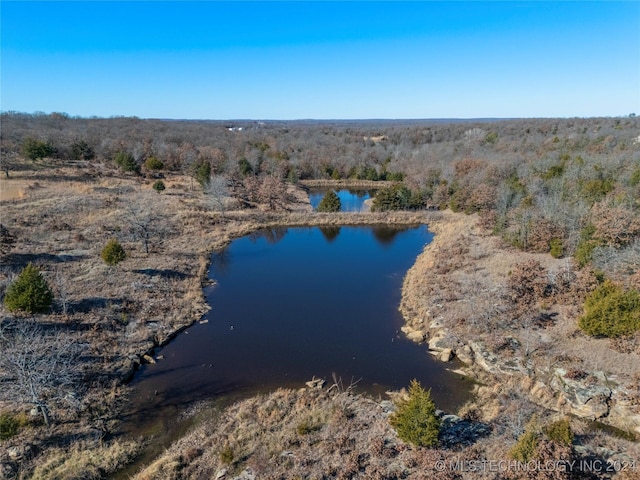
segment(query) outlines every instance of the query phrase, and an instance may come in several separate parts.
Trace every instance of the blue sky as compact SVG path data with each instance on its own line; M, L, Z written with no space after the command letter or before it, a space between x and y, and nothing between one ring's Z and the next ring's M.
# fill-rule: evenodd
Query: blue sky
M242 2L109 2L15 2L1 1L1 37L0 106L2 110L61 112L83 116L133 115L144 118L269 119L447 118L617 116L640 112L640 2L435 2Z

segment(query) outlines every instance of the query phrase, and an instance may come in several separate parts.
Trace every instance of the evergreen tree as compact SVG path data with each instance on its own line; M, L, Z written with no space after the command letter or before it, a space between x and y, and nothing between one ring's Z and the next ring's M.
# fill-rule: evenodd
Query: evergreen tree
M155 156L151 156L146 159L144 164L147 169L150 170L160 170L164 168L165 166L163 162L156 157Z
M116 154L114 158L115 163L125 172L139 172L140 167L136 162L134 157L129 153L120 151Z
M430 391L425 391L417 380L414 379L410 385L408 398L398 402L396 411L390 418L391 425L395 428L399 436L403 441L411 443L417 446L425 447L437 445L440 426L440 421L435 412L435 404L431 398Z
M26 138L23 143L22 147L22 151L24 155L28 158L32 160L36 160L44 158L53 156L55 153L55 149L49 142L41 141L37 140L33 138Z
M324 195L317 208L317 212L339 212L341 209L341 203L340 199L336 193L332 189Z
M410 190L405 186L401 184L396 184L389 187L381 189L378 191L373 200L372 211L404 210L411 206L412 195Z
M163 181L162 180L158 180L153 184L152 188L158 193L160 193L166 189L166 187Z
M210 180L211 174L211 165L208 161L204 161L197 165L194 173L194 177L203 188L207 185Z
M9 311L23 311L29 313L46 313L49 309L53 300L53 292L39 270L30 263L23 270L14 282L8 288L4 300L5 305Z
M115 266L126 258L126 253L124 249L117 239L113 239L109 240L101 252L101 257L105 262L107 264L111 266Z

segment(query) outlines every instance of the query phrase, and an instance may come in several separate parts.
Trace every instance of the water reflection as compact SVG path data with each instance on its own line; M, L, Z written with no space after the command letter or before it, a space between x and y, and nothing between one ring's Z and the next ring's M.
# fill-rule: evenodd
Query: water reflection
M372 227L372 232L377 241L382 245L391 245L396 237L399 233L415 227L416 226L410 227L411 226L403 227L394 227L385 225L381 225Z
M344 227L267 229L237 240L212 257L210 276L216 280L216 286L204 290L211 308L206 317L207 323L192 326L159 352L164 358L154 365L144 365L133 382L138 400L157 407L216 396L219 392L266 391L281 387L298 387L314 376L330 380L334 373L346 381L362 379L357 390L379 394L407 385L414 377L430 389L440 408L458 404L468 395L458 378L429 356L424 347L408 341L400 331L403 322L397 308L400 299L402 278L431 236L425 227L394 229L386 227Z
M287 233L288 229L287 227L268 227L256 231L252 233L248 236L254 243L262 239L266 240L267 244L275 244L279 242L284 238Z
M321 226L319 227L318 227L324 237L328 242L332 242L336 239L340 232L340 227L338 226Z
M211 259L210 268L218 272L225 273L227 272L231 261L230 249L226 246L211 255Z
M357 212L366 210L365 201L372 197L375 191L373 190L349 189L337 190L336 193L341 202L341 211L346 212ZM315 210L324 196L328 191L334 189L311 189L309 192L309 197L312 208Z

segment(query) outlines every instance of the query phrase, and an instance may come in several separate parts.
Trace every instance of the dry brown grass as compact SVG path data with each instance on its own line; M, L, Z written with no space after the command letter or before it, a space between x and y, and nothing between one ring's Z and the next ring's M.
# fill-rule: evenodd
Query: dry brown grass
M637 388L640 375L640 358L632 340L623 345L614 344L611 340L591 338L581 333L577 325L585 295L593 281L586 272L576 271L569 259L554 259L550 255L523 252L507 246L483 230L477 217L442 212L442 221L430 222L430 229L437 233L433 241L427 246L405 278L401 308L407 323L412 329L426 332L428 336L440 330L446 330L451 347L460 349L470 342L482 346L497 358L487 363L494 373L489 378L477 368L487 366L478 364L469 369L469 373L508 391L531 392L531 398L546 407L565 411L568 407L553 389L540 388L550 381L559 369L585 371L594 375L592 383L614 388L612 404L620 409L604 420L624 428L637 430L640 426L622 419L640 413L640 393ZM538 265L558 287L543 294L539 287L535 295L525 298L510 291L509 282L512 272L529 263ZM501 409L492 408L489 394L484 409L488 418L493 418ZM571 279L564 286L560 280L564 275Z
M259 478L396 478L396 473L404 478L449 478L448 473L438 472L433 461L425 461L425 454L432 460L443 458L451 453L444 451L426 451L409 447L399 440L387 420L388 413L375 401L344 392L310 389L295 390L279 390L271 394L243 401L227 409L221 417L203 424L169 448L167 452L137 475L137 480L214 478L225 469L228 478L249 470Z
M18 271L32 261L43 273L55 292L57 301L51 313L38 316L38 321L65 331L78 342L87 345L80 370L87 381L83 389L85 398L99 398L101 390L110 388L113 379L124 379L131 374L143 355L169 339L178 331L196 321L208 308L201 292L208 269L210 253L234 239L264 227L320 225L416 224L425 222L424 215L409 213L370 214L346 213L335 215L310 213L307 195L300 189L290 192L296 201L287 212L271 212L258 209L225 212L225 218L210 209L200 189L191 189L194 182L185 176L167 174L165 192L159 195L151 189L152 180L120 174L103 165L79 168L53 164L26 164L8 179L1 178L0 189L4 192L22 191L23 195L0 201L2 222L17 239L11 251L3 257L0 272L0 296ZM56 432L49 432L37 425L14 440L26 445L51 447L51 436L86 435L95 430L91 422L82 422L84 412L68 412L60 410L52 412L56 420L65 422L56 427ZM138 209L152 216L150 251L146 255L143 242L132 234L132 211ZM115 236L127 251L127 258L115 267L106 266L100 257L100 251L106 242ZM20 462L27 471L43 459L35 457ZM4 445L0 445L0 462L7 460ZM0 306L3 322L13 317ZM9 405L9 409L22 409L25 405Z
M139 443L134 441L115 441L109 444L95 446L76 443L71 448L55 448L48 451L41 462L34 470L30 476L32 480L82 479L89 480L105 478L105 476L116 471L124 466L136 456L140 448Z
M30 260L38 266L67 306L58 303L53 312L37 319L65 330L89 347L82 368L85 376L95 381L86 395L99 396L114 380L128 376L142 354L199 318L206 309L201 287L207 273L210 252L262 227L322 225L427 224L438 234L406 278L403 293L403 311L410 325L425 330L435 321L463 339L473 338L498 347L506 304L504 288L512 264L523 261L523 253L506 248L479 228L476 216L455 215L448 212L411 213L405 212L320 214L310 212L302 201L289 212L231 211L223 217L208 208L200 190L191 190L192 181L184 176L166 176L167 190L160 196L150 189L151 182L138 177L118 175L101 165L83 169L55 166L18 170L10 180L1 179L2 191L21 190L24 195L0 201L2 222L18 239L12 251L1 260L0 289L4 289L15 274ZM284 391L241 403L226 412L222 420L203 424L140 474L139 478L195 478L199 475L211 475L223 467L235 472L250 468L265 478L326 476L330 478L349 478L363 471L373 479L409 475L413 478L450 478L450 472L434 472L434 461L450 454L442 451L416 451L398 442L380 406L371 400L344 394ZM56 413L65 423L48 432L36 423L10 441L41 453L11 464L45 478L89 478L129 461L135 449L112 444L102 449L92 442L57 448L56 441L91 438L96 427L76 416ZM521 342L538 346L528 358L534 370L554 365L590 370L605 369L621 383L631 382L630 364L640 368L637 356L612 351L606 341L594 341L577 334L575 324L576 306L559 304L546 307L559 313L551 328L528 331L521 328L508 332ZM142 243L129 234L131 206L150 203L162 236L153 237L149 255L145 254ZM504 395L522 385L511 380L494 387L484 387L486 403L480 406L489 418L504 417ZM112 236L120 239L129 257L115 268L106 266L99 257L100 249ZM502 437L494 437L464 454L472 458L478 455L501 455L506 448ZM545 255L526 254L548 269L561 268L564 262ZM7 461L8 442L0 442L0 463ZM509 353L517 362L524 355L517 348ZM2 309L3 320L11 317Z

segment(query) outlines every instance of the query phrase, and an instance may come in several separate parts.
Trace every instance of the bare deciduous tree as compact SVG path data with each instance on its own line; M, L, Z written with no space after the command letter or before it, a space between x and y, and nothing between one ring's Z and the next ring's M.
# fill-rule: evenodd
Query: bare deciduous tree
M76 369L77 359L83 348L68 335L60 331L47 332L39 325L31 321L20 321L10 325L0 325L0 398L13 403L29 404L38 409L46 425L50 425L52 409L60 405L78 406L78 373Z
M165 218L160 213L163 207L159 204L160 200L157 195L148 195L142 198L140 202L130 206L126 209L125 220L128 224L131 235L137 240L142 242L145 252L148 256L150 246L153 241L160 242L166 234L168 229Z
M229 189L229 182L227 178L221 175L213 175L207 183L204 190L208 200L213 209L221 212L222 217L226 219L225 214L227 202L230 196Z

